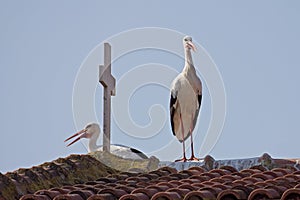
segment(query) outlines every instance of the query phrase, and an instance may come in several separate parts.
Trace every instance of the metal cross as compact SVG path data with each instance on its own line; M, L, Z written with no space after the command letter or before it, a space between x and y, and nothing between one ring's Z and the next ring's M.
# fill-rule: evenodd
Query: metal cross
M111 75L111 47L109 43L104 43L104 66L102 65L99 66L99 82L103 85L104 89L104 93L103 100L104 100L103 105L103 151L107 151L110 152L110 134L111 114L111 96L115 96L115 88L116 82L115 78Z

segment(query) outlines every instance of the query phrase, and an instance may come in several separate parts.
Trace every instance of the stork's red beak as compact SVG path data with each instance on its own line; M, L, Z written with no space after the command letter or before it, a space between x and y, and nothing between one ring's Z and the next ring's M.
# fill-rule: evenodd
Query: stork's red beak
M64 142L66 142L71 139L77 136L80 136L74 140L74 141L67 145L68 146L72 145L73 144L83 138L87 138L88 136L87 132L86 131L88 130L84 129L76 133L70 137L65 140Z
M197 50L195 45L190 41L187 42L188 47L192 49L194 51L196 51Z

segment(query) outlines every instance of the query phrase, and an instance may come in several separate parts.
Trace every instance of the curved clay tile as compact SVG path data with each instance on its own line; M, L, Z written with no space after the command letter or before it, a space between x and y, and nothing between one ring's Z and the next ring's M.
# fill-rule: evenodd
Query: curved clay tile
M256 173L258 174L254 174L249 177L258 178L259 178L265 181L266 180L273 179L273 176L269 175L270 174Z
M227 165L223 166L221 166L220 169L226 170L230 172L230 173L234 173L239 171L235 168L231 166Z
M57 191L61 194L66 194L70 192L72 190L60 188L51 188L50 191Z
M278 183L276 184L282 185L286 185L290 184L291 180L283 177L279 177L274 179L272 179Z
M252 184L245 184L245 186L252 190L252 191L256 189L259 189L260 187L256 185Z
M229 190L225 190L219 193L217 197L217 200L224 200L233 199L242 200L247 199L248 195L242 190L236 189L227 189ZM234 198L232 198L233 195Z
M86 184L84 188L81 189L86 190L93 192L95 194L96 194L102 189L98 188L94 187L96 186L87 185Z
M215 173L205 172L200 175L202 176L208 176L210 180L211 179L216 177L220 177L220 174L219 173Z
M300 175L292 174L288 174L283 177L290 180L290 182L296 181L300 181Z
M279 183L277 182L273 179L264 181L266 183L270 185L277 185Z
M209 180L209 181L202 182L203 185L208 186L212 186L219 183L215 182L213 182Z
M248 197L250 194L254 189L254 188L250 186L241 185L239 186L235 186L231 188L234 190L240 190L244 192Z
M138 187L139 187L143 188L148 186L152 184L148 182L139 182L135 185Z
M199 189L198 188L193 186L189 184L185 184L187 183L183 184L177 187L178 188L187 189L191 191Z
M281 195L288 189L290 188L287 186L274 185L270 185L270 186L265 187L265 189L274 189L275 190Z
M133 194L128 194L123 196L118 200L150 200L150 198L146 195L143 193L137 193Z
M199 171L200 174L206 172L206 169L202 167L196 166L192 166L194 167L190 167L189 170L195 170Z
M76 184L72 186L79 189L85 188L87 186L84 184Z
M300 199L300 189L298 188L292 188L287 190L283 193L283 194L281 198L281 200L295 200Z
M151 199L152 200L158 200L162 199L167 200L171 200L182 199L182 197L176 192L158 192L160 193L156 193Z
M242 179L242 177L237 175L226 175L222 176L219 178L225 181L231 181L232 182L236 180Z
M132 172L128 172L124 171L119 174L121 175L125 175L129 177L132 177L140 175L142 173Z
M54 198L53 200L86 200L83 198L78 194L63 194L65 195L60 195Z
M212 173L216 173L220 174L220 176L231 174L233 172L224 169L218 168L220 169L214 169L209 172Z
M121 189L109 188L105 188L107 189L104 189L98 192L98 194L107 194L107 193L112 195L116 198L120 198L122 196L129 193L127 193L127 192Z
M51 198L50 198L45 195L38 195L28 194L23 196L19 199L22 200L51 200Z
M196 189L194 190L197 190L204 187L208 187L202 183L195 183L190 185Z
M169 174L175 173L179 172L174 168L170 167L166 166L167 167L163 167L158 170L161 171L165 171L169 172Z
M214 196L218 196L218 194L223 190L221 188L213 187L203 187L205 188L201 188L197 191L207 191L211 192Z
M175 184L170 183L172 182L160 182L162 183L157 183L158 187L160 185L164 185L168 187L169 188L173 188L178 186Z
M126 181L126 184L125 185L129 186L136 187L137 182L135 181L131 181L133 180L129 181Z
M245 181L241 180L235 180L237 181L233 181L232 184L234 186L240 185L244 185L249 184Z
M33 194L38 195L43 195L47 196L52 199L57 196L61 194L59 191L49 190L40 190L36 192Z
M256 173L260 173L263 171L256 169L243 169L245 170L241 170L240 173L245 174L248 176L250 176Z
M196 169L187 169L189 170L184 170L178 173L184 173L190 175L188 176L199 175L203 173L203 172Z
M149 187L150 185L155 185L155 184L158 184L158 183L165 182L164 180L157 180L156 178L155 180L151 180L151 181L149 181L150 184L149 184ZM170 181L169 179L167 181ZM173 181L171 180L171 181Z
M170 188L166 185L161 185L155 184L157 185L153 185L146 187L147 189L150 188L156 189L160 192L161 191L165 191L169 189Z
M283 174L279 172L271 171L266 171L261 173L263 174L266 175L264 174L271 176L272 178L276 178L282 176Z
M275 168L270 171L280 172L284 175L289 174L295 171L290 169L284 168Z
M227 182L223 179L218 177L216 178L214 178L210 180L210 182L219 183L223 183Z
M249 184L253 183L252 184L259 182L263 182L264 180L258 177L246 177L240 180L247 182Z
M113 183L117 182L117 179L112 177L108 178L110 177L102 177L96 180L97 181L101 181L107 183Z
M268 186L273 185L272 183L266 182L257 182L253 184L259 188L264 188Z
M118 186L120 184L114 183L108 183L103 185L105 185L105 188L109 188ZM127 183L128 185L128 182Z
M91 196L86 200L102 200L117 199L111 194L107 193L105 194L96 194Z
M244 178L248 176L248 174L246 173L235 172L230 175L234 176L238 176L242 178Z
M169 181L169 183L177 187L178 186L184 184L180 181L176 180L171 180L173 181Z
M276 190L272 189L255 189L255 190L251 192L248 198L248 200L255 200L260 198L263 199L263 198L268 199L280 199L280 195L281 196Z
M119 185L113 188L118 189L119 189L123 190L129 194L130 193L137 188L123 185Z
M163 170L158 170L150 172L150 174L155 174L161 177L162 176L167 176L171 173L170 172Z
M233 186L229 184L217 184L212 186L215 188L221 188L219 189L224 190L232 188Z
M190 177L190 176L192 176L187 173L186 173L180 172L182 173L170 174L169 177L175 177L179 179L186 179Z
M209 176L203 175L194 175L188 178L191 179L197 179L201 182L207 181L211 179Z
M181 196L182 198L190 192L190 190L182 188L172 188L170 189L169 189L165 192L175 192Z
M130 177L124 180L128 181L132 181L131 180L138 182L145 182L151 180L146 177L140 176L136 176L138 177Z
M156 174L140 174L142 175L138 175L138 177L145 177L149 179L149 180L153 180L158 178L161 177Z
M183 179L179 182L184 183L192 184L195 183L199 183L201 182L197 179Z
M155 194L158 193L158 190L153 188L146 188L148 189L143 188L139 188L134 190L130 193L133 194L135 194L142 193L146 195L150 198Z
M211 193L210 191L206 190L202 191L192 191L187 194L184 198L184 200L188 200L201 199L216 199L216 196Z
M86 199L94 194L93 192L86 190L75 190L69 193L70 194L76 194L80 195L83 199Z
M159 178L156 180L163 181L168 181L177 180L181 179L177 176L163 176Z
M70 191L68 192L70 192L77 189L76 187L69 185L67 185L60 188L65 189Z

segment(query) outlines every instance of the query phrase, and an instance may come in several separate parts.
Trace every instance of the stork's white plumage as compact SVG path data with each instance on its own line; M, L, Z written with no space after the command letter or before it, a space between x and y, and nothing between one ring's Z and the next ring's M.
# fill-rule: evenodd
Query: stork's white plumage
M73 144L83 138L85 138L89 139L89 143L88 146L89 152L102 151L104 147L97 145L97 141L100 135L101 130L100 129L99 125L96 123L89 123L86 127L65 140L64 142L66 142L75 137L78 136L74 141L67 145L68 146L72 145ZM123 158L136 159L147 159L148 157L140 151L136 149L122 145L118 144L111 144L110 149L110 153L111 153L118 156Z
M202 96L202 84L199 78L196 73L193 63L191 53L191 49L195 51L197 49L192 42L192 38L188 36L183 38L183 42L185 53L185 65L181 73L176 77L172 83L171 87L170 110L170 117L173 134L176 136L179 141L183 143L183 158L175 161L187 161L185 151L185 140L191 135L191 148L192 154L190 160L200 160L194 156L193 141L192 133L196 124L201 104Z

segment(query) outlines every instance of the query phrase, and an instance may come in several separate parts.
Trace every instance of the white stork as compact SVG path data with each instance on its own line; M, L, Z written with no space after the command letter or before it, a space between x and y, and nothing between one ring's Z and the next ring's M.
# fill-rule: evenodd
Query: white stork
M192 133L196 124L201 104L202 96L202 84L199 78L196 73L195 67L194 67L191 54L191 49L196 52L196 46L192 43L192 39L190 36L186 36L183 38L183 42L185 53L185 65L182 71L174 80L171 85L170 112L170 116L172 131L179 141L183 143L183 158L175 161L183 161L183 162L187 161L185 151L185 140L191 135L191 158L188 160L195 161L199 161L199 159L194 156L193 140Z
M78 136L75 140L67 145L68 146L72 145L73 144L83 138L85 138L89 139L89 144L88 146L89 152L102 151L103 147L96 144L97 141L100 135L100 128L98 124L96 123L89 123L86 127L65 140L64 142L66 142L71 139L77 136ZM136 149L128 147L123 145L115 144L111 144L110 147L110 151L113 155L114 154L123 158L138 159L147 159L148 157L140 151Z

